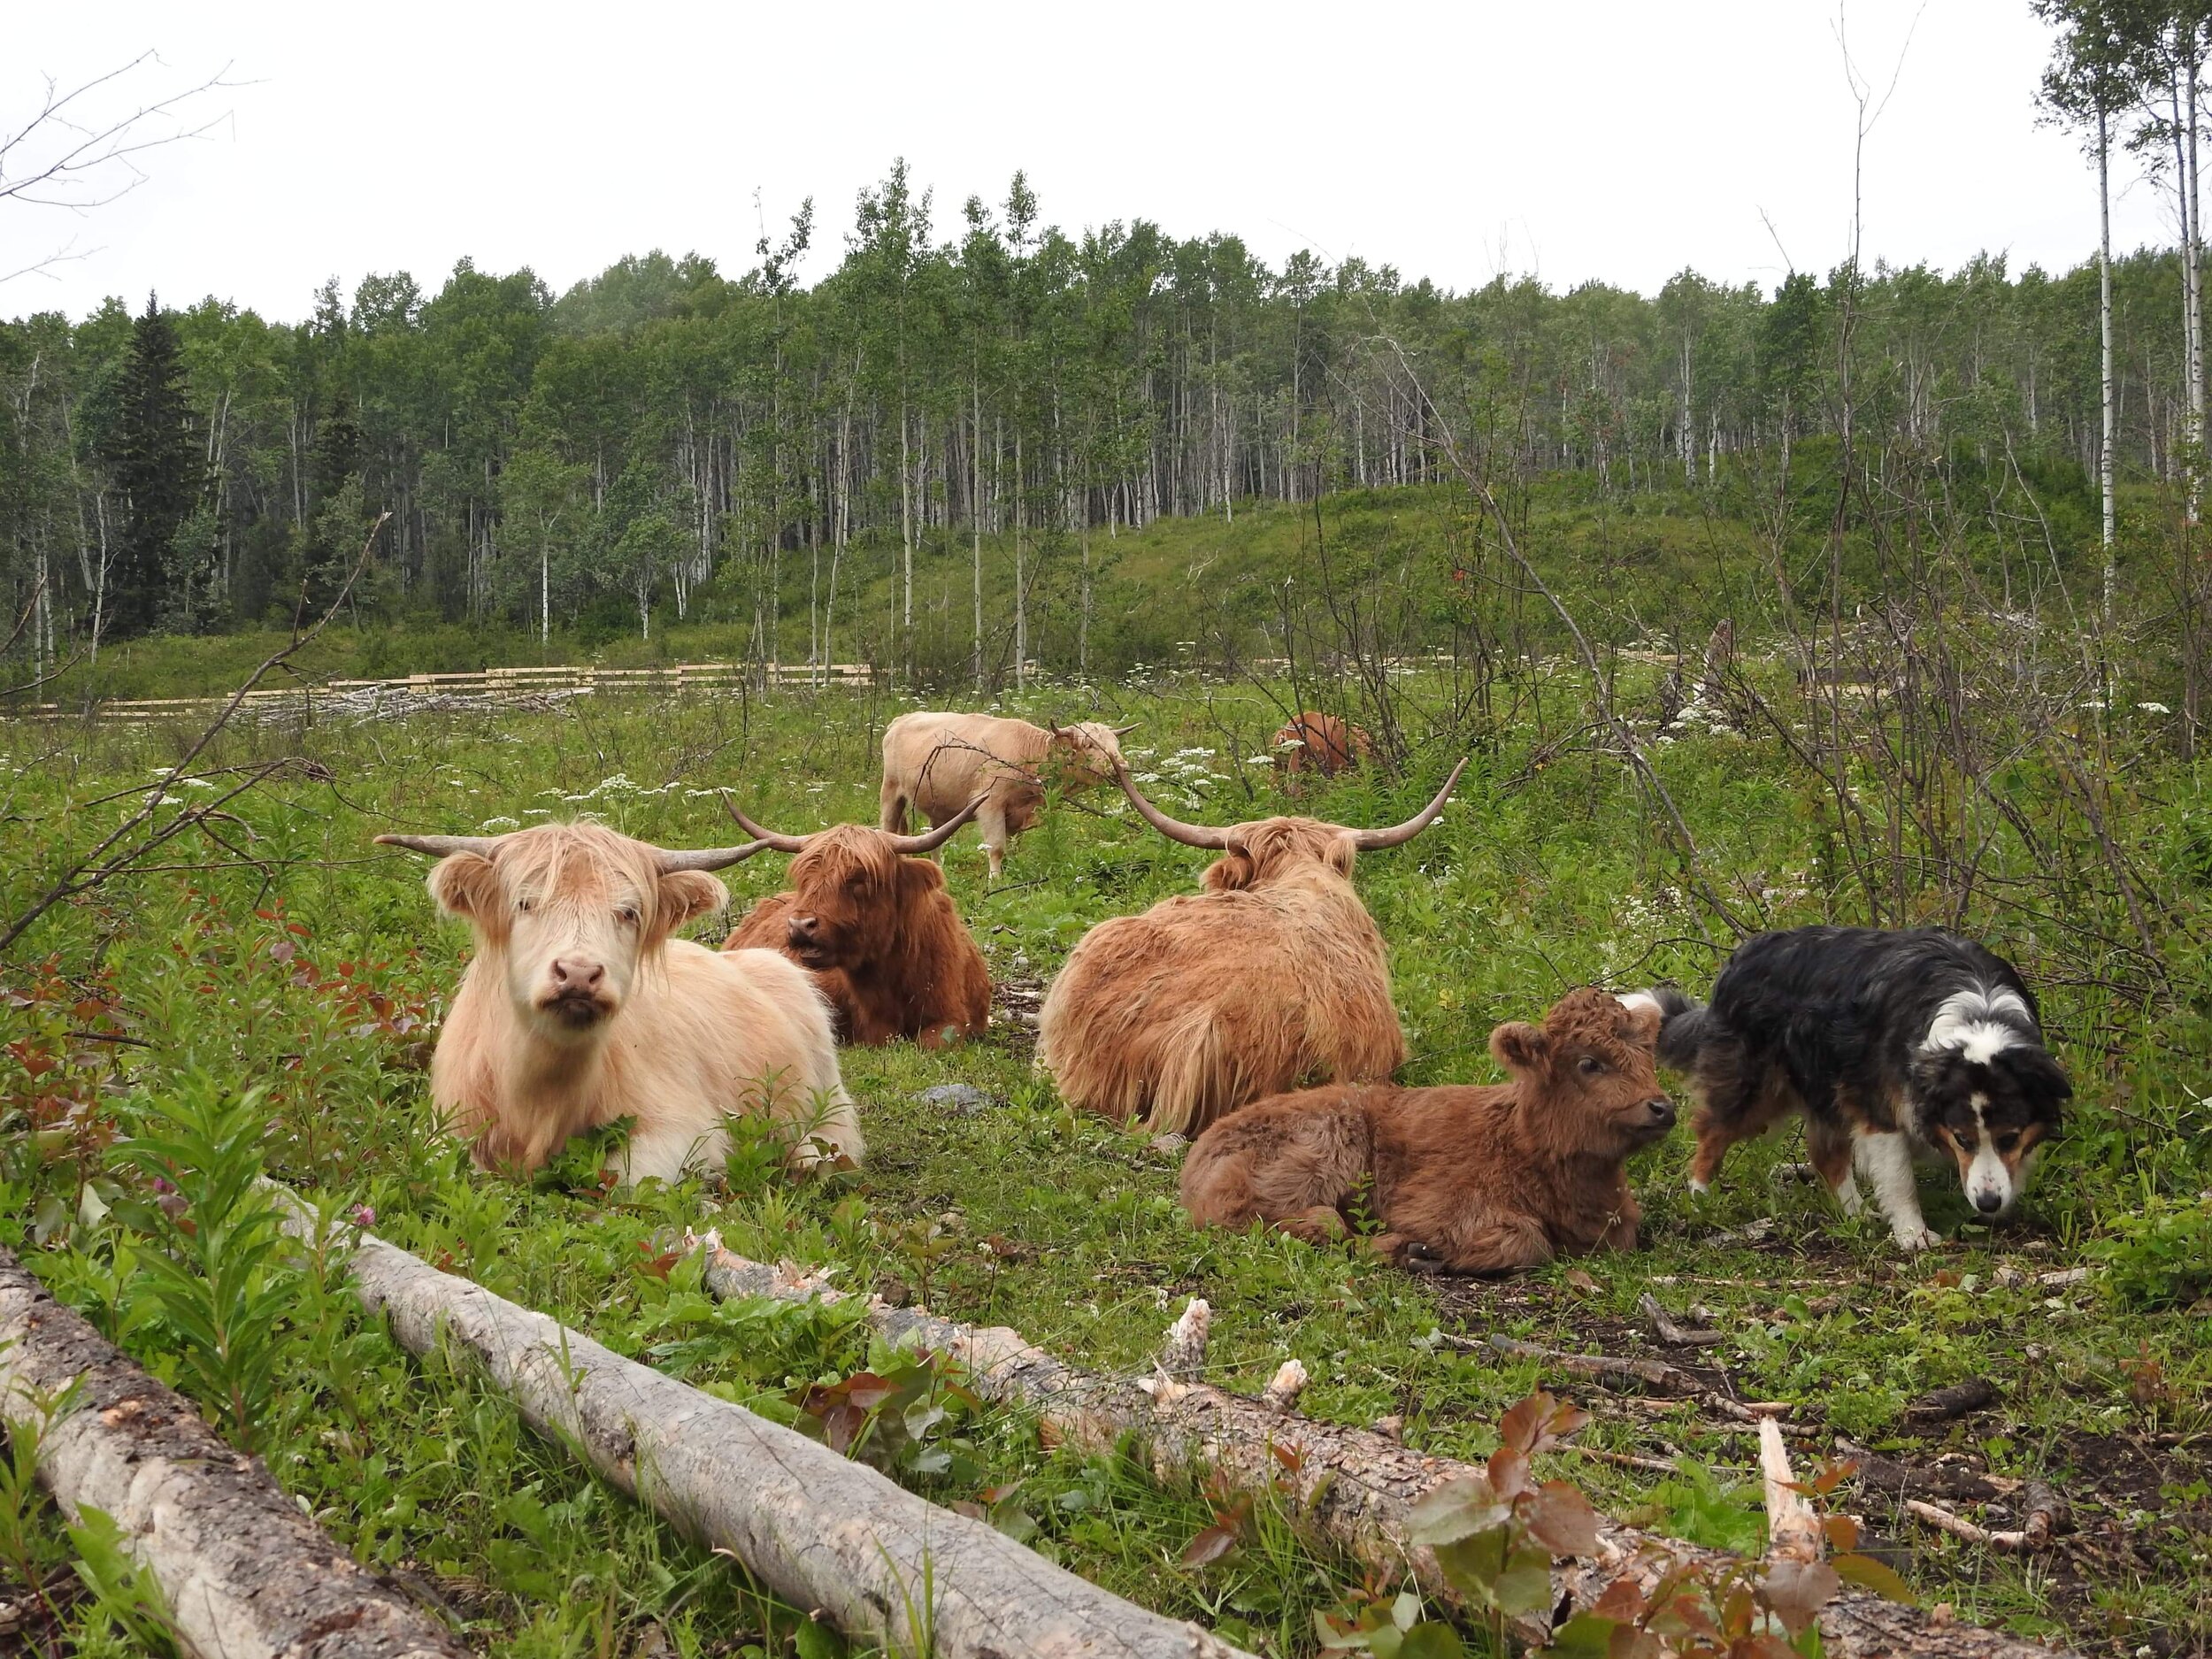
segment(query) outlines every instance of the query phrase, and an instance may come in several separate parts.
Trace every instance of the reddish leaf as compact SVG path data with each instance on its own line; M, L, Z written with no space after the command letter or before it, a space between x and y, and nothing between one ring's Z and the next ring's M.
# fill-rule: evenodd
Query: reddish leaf
M1822 1525L1829 1547L1839 1551L1848 1551L1855 1548L1859 1540L1859 1526L1852 1517L1841 1515L1830 1515L1823 1517Z
M1215 1525L1202 1530L1181 1554L1181 1563L1187 1567L1202 1567L1222 1558L1236 1545L1238 1534L1233 1530Z
M1502 1447L1491 1455L1487 1464L1489 1480L1498 1498L1509 1502L1532 1488L1528 1457L1525 1450L1509 1444Z
M1825 1495L1833 1491L1857 1471L1858 1465L1855 1459L1832 1459L1826 1462L1812 1480L1812 1490L1817 1495Z
M1566 1481L1549 1481L1540 1486L1521 1507L1520 1513L1530 1536L1555 1555L1586 1557L1599 1554L1598 1517L1580 1491Z
M1794 1639L1810 1625L1818 1609L1835 1596L1842 1584L1835 1569L1824 1563L1777 1562L1768 1571L1761 1587L1761 1598Z
M1593 1605L1591 1611L1600 1617L1617 1622L1625 1623L1635 1622L1642 1617L1649 1605L1640 1585L1632 1576L1624 1575L1609 1585Z
M982 1505L971 1500L955 1500L949 1507L955 1512L974 1520L987 1521L987 1513Z
M862 1411L871 1410L895 1396L900 1391L900 1386L871 1372L862 1372L846 1379L841 1387L847 1400Z
M1570 1269L1563 1275L1565 1282L1571 1287L1584 1293L1595 1294L1600 1288L1598 1283L1591 1274L1581 1269Z
M1500 1421L1499 1431L1502 1448L1509 1448L1526 1454L1533 1450L1555 1404L1553 1397L1540 1391L1526 1397L1509 1409Z
M1295 1474L1302 1468L1303 1457L1302 1450L1297 1446L1272 1443L1270 1449L1276 1461L1288 1472Z

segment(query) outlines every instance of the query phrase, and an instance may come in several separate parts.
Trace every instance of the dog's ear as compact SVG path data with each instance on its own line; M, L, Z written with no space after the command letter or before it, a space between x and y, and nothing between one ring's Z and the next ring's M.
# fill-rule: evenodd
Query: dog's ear
M1548 1040L1541 1029L1524 1022L1509 1022L1494 1027L1489 1041L1490 1050L1500 1064L1514 1072L1529 1072L1540 1069L1548 1049Z
M2070 1080L2055 1058L2041 1047L2018 1046L2000 1051L1994 1061L2009 1073L2018 1088L2032 1101L2048 1103L2055 1110L2071 1098L2073 1092Z

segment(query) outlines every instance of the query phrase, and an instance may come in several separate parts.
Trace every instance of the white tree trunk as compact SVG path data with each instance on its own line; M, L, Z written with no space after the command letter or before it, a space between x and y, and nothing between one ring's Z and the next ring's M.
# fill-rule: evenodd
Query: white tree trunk
M2114 551L2116 527L2115 489L2116 383L2114 357L2108 116L2101 106L2098 111L2098 174L2101 226L2100 267L2101 376L2101 433L2099 465L2101 512L2101 536L2105 555L2103 575L2103 611L2106 622L2110 623L2117 581Z
M577 1453L604 1478L695 1538L733 1556L754 1577L795 1608L815 1610L849 1638L901 1655L944 1659L1246 1659L1240 1651L1199 1626L1152 1613L1101 1590L980 1522L940 1509L819 1443L612 1353L592 1340L364 1232L351 1258L354 1289L366 1310L387 1317L394 1340L419 1356L442 1349L468 1354L533 1427ZM312 1238L315 1218L294 1208L288 1225L297 1236Z
M183 1647L200 1659L466 1659L471 1649L351 1558L276 1485L260 1462L225 1443L187 1402L110 1346L81 1316L58 1303L11 1253L0 1249L0 1402L17 1432L41 1424L35 1398L51 1398L74 1384L76 1402L62 1417L39 1426L38 1478L73 1521L95 1508L117 1522L132 1553L157 1584Z
M1393 1577L1409 1569L1425 1591L1449 1606L1461 1603L1430 1550L1409 1542L1414 1502L1447 1480L1478 1474L1474 1466L1417 1452L1379 1433L1318 1422L1289 1410L1303 1375L1289 1356L1264 1400L1228 1393L1174 1374L1188 1357L1171 1361L1148 1377L1110 1376L1069 1367L1006 1327L973 1328L916 1309L894 1309L872 1297L867 1321L885 1340L949 1354L967 1368L969 1386L985 1401L1025 1406L1066 1440L1103 1454L1132 1433L1148 1448L1155 1471L1164 1475L1204 1471L1234 1493L1290 1494L1297 1514L1338 1548ZM1832 1659L1875 1659L1900 1654L1928 1659L2053 1659L2053 1650L1963 1624L1936 1624L1924 1612L1848 1587L1817 1616L1825 1653ZM1557 1596L1586 1609L1620 1576L1633 1573L1649 1591L1670 1561L1727 1561L1722 1553L1606 1521L1598 1559L1554 1566ZM793 1302L840 1299L841 1293L790 1266L772 1268L727 1252L710 1233L704 1283L717 1298L767 1297ZM1179 1321L1169 1348L1188 1348L1184 1321Z

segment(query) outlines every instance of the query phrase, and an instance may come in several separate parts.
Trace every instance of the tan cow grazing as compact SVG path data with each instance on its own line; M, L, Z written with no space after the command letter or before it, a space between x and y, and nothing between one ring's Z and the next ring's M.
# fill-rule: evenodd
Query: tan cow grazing
M572 1136L629 1116L636 1120L615 1172L626 1183L719 1168L727 1150L726 1116L766 1113L794 1135L795 1162L863 1156L863 1138L839 1073L827 1005L805 972L773 951L718 952L670 935L683 922L728 902L725 884L709 873L761 850L760 846L668 852L589 822L540 825L496 837L380 835L375 839L439 857L426 884L442 910L469 922L477 945L441 1033L432 1062L432 1094L450 1131L468 1141L480 1167L524 1172L540 1168Z
M1386 1079L1405 1056L1404 1038L1391 996L1384 941L1349 880L1356 852L1403 845L1440 813L1465 761L1419 815L1391 829L1358 831L1305 818L1275 818L1220 828L1182 824L1159 812L1121 772L1120 786L1147 820L1171 839L1225 854L1203 872L1204 893L1169 898L1142 914L1105 920L1084 936L1051 986L1041 1013L1038 1062L1052 1073L1065 1101L1113 1119L1191 1135L1253 1100L1311 1081Z
M1033 826L1048 787L1072 788L1110 782L1121 763L1118 737L1134 728L1089 722L1045 728L1020 720L979 714L922 711L902 715L888 725L884 734L879 823L884 830L903 834L910 809L941 827L980 794L984 800L975 814L994 881L1001 878L1010 839Z
M1632 1154L1665 1137L1677 1112L1656 1079L1655 1050L1661 1013L1649 996L1625 998L1586 987L1555 1002L1540 1027L1516 1022L1495 1027L1489 1045L1512 1080L1486 1087L1340 1087L1284 1094L1255 1104L1208 1129L1185 1156L1181 1198L1194 1224L1240 1229L1259 1219L1315 1243L1345 1236L1360 1208L1381 1223L1371 1247L1394 1262L1425 1262L1460 1272L1497 1272L1596 1250L1634 1248L1640 1212L1623 1166Z
M722 948L726 950L757 948L779 950L812 974L834 1010L840 1037L851 1043L876 1046L907 1037L927 1048L983 1033L989 1017L990 985L987 966L946 890L944 873L926 856L970 820L981 803L980 798L927 834L907 836L859 825L839 825L805 836L781 835L759 826L731 803L729 810L745 832L771 849L795 855L789 868L790 890L765 897L749 912Z
M1373 747L1371 736L1363 729L1328 713L1305 710L1279 729L1272 741L1277 772L1287 782L1309 773L1330 778L1369 759Z

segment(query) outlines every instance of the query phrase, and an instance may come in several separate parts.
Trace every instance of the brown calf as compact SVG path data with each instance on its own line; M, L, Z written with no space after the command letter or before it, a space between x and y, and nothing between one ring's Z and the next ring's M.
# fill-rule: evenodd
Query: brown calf
M1196 1225L1240 1228L1259 1218L1313 1242L1341 1237L1362 1205L1383 1225L1372 1247L1395 1262L1421 1257L1463 1273L1504 1271L1601 1248L1633 1248L1640 1213L1623 1167L1627 1156L1666 1135L1677 1115L1656 1079L1655 1053L1660 1011L1645 997L1628 1002L1600 990L1579 989L1555 1003L1541 1025L1502 1024L1491 1034L1491 1051L1513 1077L1503 1086L1402 1088L1386 1085L1332 1087L1277 1096L1254 1104L1205 1132L1187 1153L1181 1177L1182 1202Z
M760 948L780 951L810 972L831 1003L841 1038L850 1043L875 1046L908 1037L933 1048L957 1037L979 1035L987 1025L990 989L987 967L946 890L942 872L926 856L971 820L982 803L979 796L930 833L907 837L858 825L836 826L807 836L778 835L759 826L732 805L729 810L746 832L772 849L795 854L788 873L792 889L764 899L744 918L725 943L725 950Z

